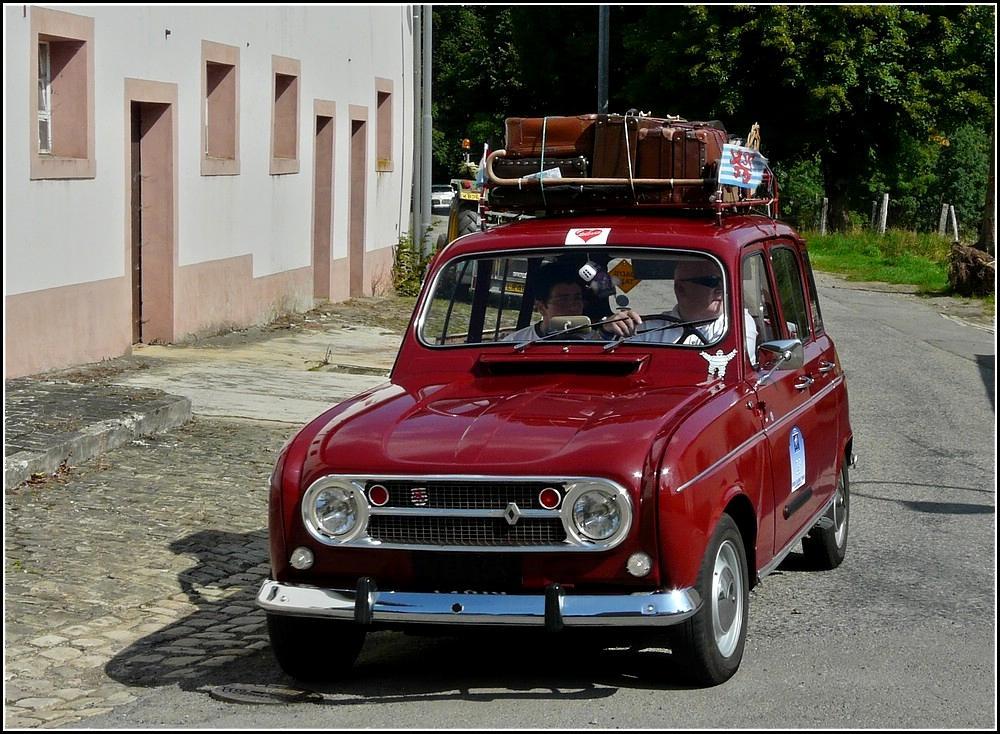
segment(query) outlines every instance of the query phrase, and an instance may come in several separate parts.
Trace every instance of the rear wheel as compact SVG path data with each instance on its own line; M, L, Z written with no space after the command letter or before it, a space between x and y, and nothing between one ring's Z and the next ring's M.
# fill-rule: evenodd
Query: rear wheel
M716 685L729 679L741 664L745 643L748 616L749 590L746 554L742 537L734 521L728 514L723 514L714 532L702 563L696 586L703 603L695 615L674 629L673 652L681 666L687 667L682 673L694 683L702 685Z
M477 210L470 208L463 208L458 212L457 233L456 237L475 232L480 231L480 218Z
M345 621L267 614L267 624L272 650L282 670L294 679L306 682L321 682L344 677L349 672L362 648L366 634L364 629L351 622Z
M803 538L803 549L806 559L813 567L824 570L832 570L841 564L845 557L847 548L850 510L850 499L848 469L846 461L841 470L833 503L821 523L811 530L809 534Z

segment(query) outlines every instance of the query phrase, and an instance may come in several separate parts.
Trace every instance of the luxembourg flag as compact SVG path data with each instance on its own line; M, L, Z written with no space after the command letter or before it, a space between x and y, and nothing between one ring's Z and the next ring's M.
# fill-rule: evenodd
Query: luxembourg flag
M733 185L743 188L754 189L762 183L763 174L768 161L755 149L733 145L725 144L722 151L719 173L719 183L725 185Z

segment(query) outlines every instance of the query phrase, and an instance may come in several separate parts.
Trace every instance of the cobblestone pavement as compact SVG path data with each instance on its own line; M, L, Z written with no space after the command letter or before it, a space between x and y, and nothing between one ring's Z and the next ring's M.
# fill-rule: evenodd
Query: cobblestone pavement
M280 446L296 430L295 426L198 418L173 432L140 439L71 470L7 490L5 528L5 728L72 726L137 698L137 687L212 680L229 664L268 647L263 611L257 609L253 599L268 570L266 532L267 479Z

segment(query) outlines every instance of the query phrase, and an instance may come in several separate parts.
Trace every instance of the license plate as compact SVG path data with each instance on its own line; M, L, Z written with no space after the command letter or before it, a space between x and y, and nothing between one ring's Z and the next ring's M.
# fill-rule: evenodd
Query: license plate
M459 193L460 199L478 201L480 198L480 194L477 192L467 192L463 191Z
M509 282L506 284L505 293L523 294L524 290L524 285L520 283L513 283Z

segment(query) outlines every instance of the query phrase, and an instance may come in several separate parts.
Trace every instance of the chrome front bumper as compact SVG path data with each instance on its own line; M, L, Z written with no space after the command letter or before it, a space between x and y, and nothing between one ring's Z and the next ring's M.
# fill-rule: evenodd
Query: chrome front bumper
M636 627L672 625L684 621L696 613L701 604L700 595L692 588L631 594L605 595L571 594L557 585L550 586L541 594L526 595L379 591L368 579L361 579L357 589L347 590L285 584L270 580L264 582L257 597L258 605L270 613L296 616L319 617L352 620L362 624L389 623L544 626L554 630L567 626L605 626Z

